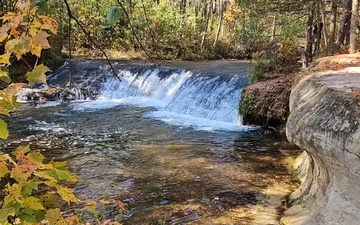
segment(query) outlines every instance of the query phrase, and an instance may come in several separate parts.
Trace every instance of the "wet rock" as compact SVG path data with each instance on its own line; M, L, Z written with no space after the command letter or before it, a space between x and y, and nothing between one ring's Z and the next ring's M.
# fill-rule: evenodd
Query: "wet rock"
M358 93L360 93L360 70L356 73L343 72L324 74L317 74L301 81L292 91L290 101L290 114L287 124L287 136L289 140L297 145L305 151L299 159L301 185L299 189L291 195L292 206L281 220L286 224L327 225L344 225L359 224L360 218L360 200L359 196L360 178L360 99Z
M79 88L57 87L52 87L54 88L32 89L25 89L21 94L21 100L32 103L36 105L38 104L42 104L48 101L55 101L68 102L72 100L85 99L91 99L91 100L95 99L98 94L98 93L95 89L91 88Z

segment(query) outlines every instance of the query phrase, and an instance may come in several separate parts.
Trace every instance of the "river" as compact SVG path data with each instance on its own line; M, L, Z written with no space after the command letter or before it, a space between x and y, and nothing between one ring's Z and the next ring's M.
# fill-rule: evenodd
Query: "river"
M32 143L32 148L40 150L47 156L56 160L66 161L72 171L81 178L75 187L75 193L85 199L96 199L111 198L118 199L126 203L126 210L120 214L112 214L108 217L118 219L124 224L276 224L282 200L286 194L297 185L283 163L283 158L297 154L296 150L271 129L242 125L238 112L238 103L241 97L241 89L246 86L248 62L220 61L199 63L173 62L171 67L156 68L136 62L119 62L115 64L122 82L113 77L103 61L77 61L73 66L72 79L79 85L83 84L93 86L99 93L95 100L81 99L60 104L56 103L36 107L28 105L21 106L9 121L11 136L3 145L3 149L9 151L19 144ZM67 80L68 68L62 67L49 78L49 84L58 84Z

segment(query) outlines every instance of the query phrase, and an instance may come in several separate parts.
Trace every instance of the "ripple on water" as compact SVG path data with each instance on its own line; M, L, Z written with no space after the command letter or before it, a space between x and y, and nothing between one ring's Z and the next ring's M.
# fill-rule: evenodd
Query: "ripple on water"
M123 106L92 112L83 112L70 110L64 106L59 106L55 109L50 107L20 113L10 122L10 126L16 128L16 132L3 147L9 150L14 149L17 145L32 142L33 147L41 150L49 157L68 162L72 171L81 177L75 188L76 194L88 199L115 198L120 199L127 203L127 211L122 215L111 215L121 217L124 224L219 224L274 224L277 216L277 208L281 202L281 197L294 185L281 160L286 156L294 154L294 150L286 150L290 147L270 131L252 130L233 132L226 131L212 132L197 130L188 127L180 128L143 115L154 109ZM275 185L277 190L269 189ZM28 119L31 115L33 121Z

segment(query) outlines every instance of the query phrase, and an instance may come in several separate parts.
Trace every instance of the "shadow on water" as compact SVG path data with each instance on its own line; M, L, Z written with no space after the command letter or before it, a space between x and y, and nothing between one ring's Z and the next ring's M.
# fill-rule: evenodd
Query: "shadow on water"
M295 150L271 131L261 129L237 132L210 132L195 130L191 128L174 126L142 116L152 108L143 108L119 106L115 108L98 111L83 112L73 111L67 105L63 106L36 109L27 107L9 120L14 134L3 146L9 151L20 144L31 142L34 149L38 149L51 158L68 162L72 171L82 178L75 189L77 195L87 199L115 198L124 201L127 205L127 211L120 215L110 215L110 217L120 218L124 224L275 224L278 206L287 191L294 185L294 181L289 174L282 161L285 156L297 154ZM273 186L279 190L269 190Z

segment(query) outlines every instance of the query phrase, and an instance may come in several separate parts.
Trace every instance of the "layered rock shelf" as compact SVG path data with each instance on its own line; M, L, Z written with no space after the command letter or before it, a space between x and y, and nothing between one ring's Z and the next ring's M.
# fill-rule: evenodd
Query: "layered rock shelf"
M344 225L359 224L360 218L360 98L360 68L351 68L340 72L316 73L301 81L293 88L290 98L290 115L287 122L286 131L288 139L305 151L299 158L298 170L301 182L300 188L290 196L291 207L285 213L282 219L283 224L330 225Z

